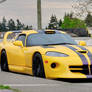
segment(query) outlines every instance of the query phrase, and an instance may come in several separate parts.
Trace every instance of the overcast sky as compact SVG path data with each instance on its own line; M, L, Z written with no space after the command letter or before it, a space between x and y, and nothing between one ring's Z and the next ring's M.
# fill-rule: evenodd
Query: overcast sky
M14 20L19 19L25 24L32 25L33 25L34 28L36 28L37 24L37 11L36 7L37 3L37 0L7 0L7 1L1 4L0 5L0 19L1 21L4 15L6 18L7 19L13 18ZM53 13L54 14L56 15L58 19L63 18L65 12L68 13L66 12L71 12L72 10L72 6L74 2L73 1L75 0L42 0L42 21L43 27L47 26L50 19L50 17Z

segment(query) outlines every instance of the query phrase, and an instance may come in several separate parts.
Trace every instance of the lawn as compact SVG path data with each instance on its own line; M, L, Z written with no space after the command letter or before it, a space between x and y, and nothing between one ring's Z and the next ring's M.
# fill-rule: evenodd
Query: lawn
M8 86L0 85L0 91L2 89L6 89L10 90L11 88Z
M0 85L0 90L12 90L14 92L21 92L19 90L15 89L12 88L8 86Z

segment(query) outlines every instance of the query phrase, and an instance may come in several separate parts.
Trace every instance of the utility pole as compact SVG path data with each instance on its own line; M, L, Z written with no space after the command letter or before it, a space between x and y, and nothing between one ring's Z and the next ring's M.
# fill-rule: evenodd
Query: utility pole
M42 21L41 8L41 0L37 0L37 20L38 30L42 29Z

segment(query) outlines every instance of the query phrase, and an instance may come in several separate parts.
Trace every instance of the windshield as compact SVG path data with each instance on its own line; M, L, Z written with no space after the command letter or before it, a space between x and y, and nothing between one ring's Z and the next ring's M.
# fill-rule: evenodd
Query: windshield
M30 34L27 39L27 46L33 46L46 45L59 45L68 44L77 45L77 43L71 38L73 37L68 36L70 35L64 34L58 34L60 33L56 34L43 34L39 33L37 34Z

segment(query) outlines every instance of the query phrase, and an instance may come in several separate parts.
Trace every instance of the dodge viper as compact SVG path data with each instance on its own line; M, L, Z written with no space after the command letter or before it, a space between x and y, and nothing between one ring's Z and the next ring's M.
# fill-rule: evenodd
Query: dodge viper
M79 78L92 78L92 46L86 46L86 44L84 41L80 41L78 45L69 35L64 32L56 30L37 30L39 31L34 30L30 30L28 31L23 31L7 32L5 33L3 41L0 44L0 55L1 71L10 71L27 74L32 75L37 77L50 78L54 79L59 78L68 78L72 79ZM9 35L13 33L17 34L12 40L11 38L10 40Z

